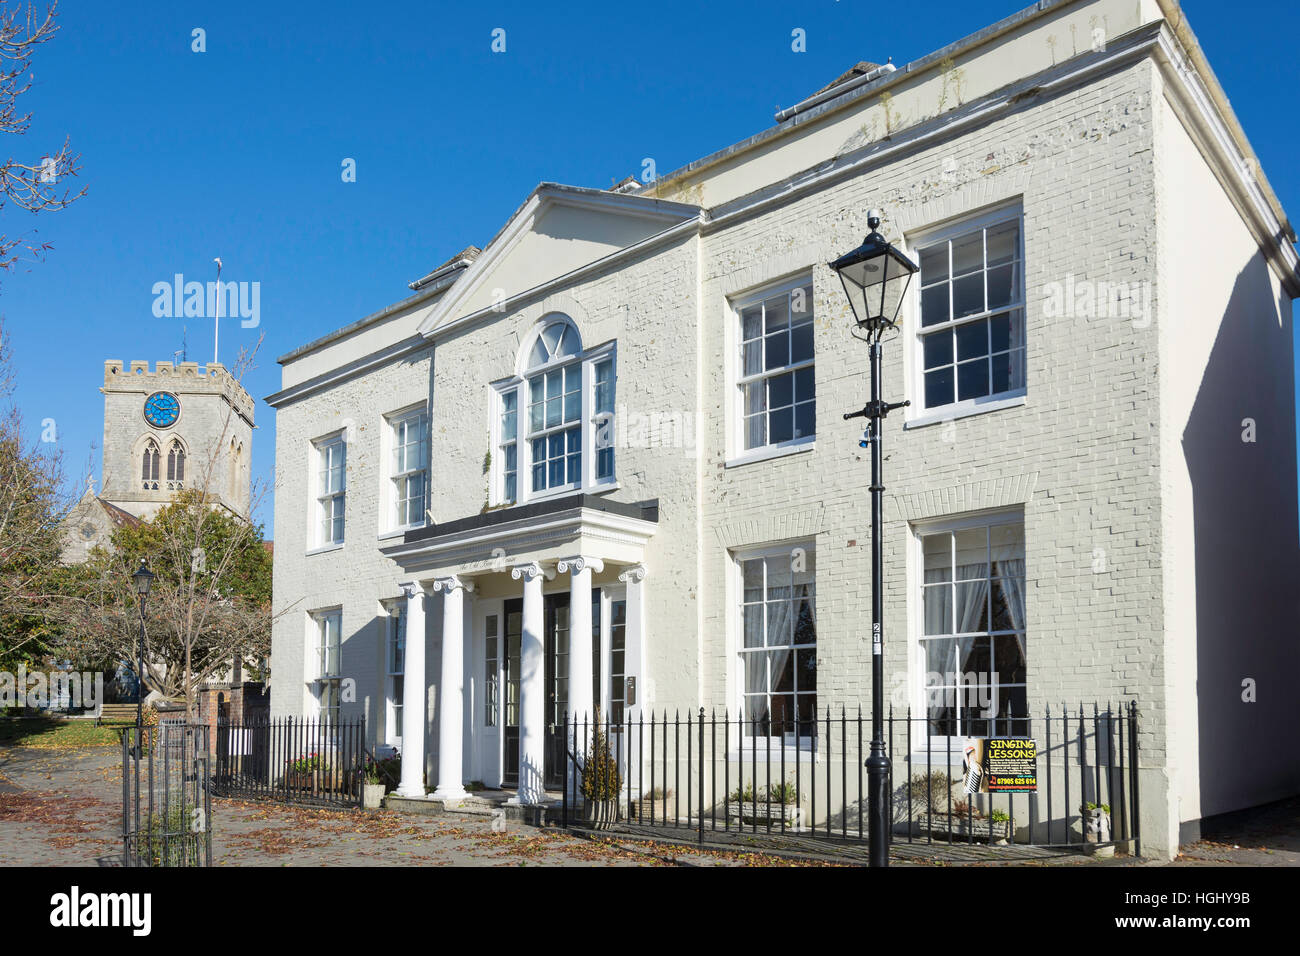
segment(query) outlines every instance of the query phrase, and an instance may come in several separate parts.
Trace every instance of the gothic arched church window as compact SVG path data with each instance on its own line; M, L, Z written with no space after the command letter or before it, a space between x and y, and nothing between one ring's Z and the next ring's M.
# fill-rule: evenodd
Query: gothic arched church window
M151 438L145 444L142 456L142 480L144 490L158 490L160 455L159 447L155 439Z
M183 487L185 468L185 451L179 440L174 439L171 443L167 458L167 480L169 490L177 490Z

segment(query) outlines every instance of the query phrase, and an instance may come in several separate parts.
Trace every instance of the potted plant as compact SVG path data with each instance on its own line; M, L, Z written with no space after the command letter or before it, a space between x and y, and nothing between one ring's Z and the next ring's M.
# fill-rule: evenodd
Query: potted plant
M597 710L591 743L582 768L581 792L584 802L584 819L587 825L595 829L606 829L618 821L619 799L622 787L621 775L602 728Z
M307 756L288 761L286 776L286 786L292 790L317 791L331 791L343 789L342 771L333 755L328 754L323 756L313 751Z
M1111 822L1109 805L1087 802L1080 808L1084 833L1084 850L1091 855L1114 856L1114 847L1111 843Z
M363 785L362 800L363 809L376 810L381 808L383 799L387 791L387 786L377 761L372 759L366 765Z

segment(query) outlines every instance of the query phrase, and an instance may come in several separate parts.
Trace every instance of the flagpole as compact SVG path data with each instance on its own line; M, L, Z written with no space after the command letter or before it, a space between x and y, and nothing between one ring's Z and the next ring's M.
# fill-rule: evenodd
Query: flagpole
M218 257L214 259L217 265L217 277L214 297L216 301L215 308L216 313L214 321L214 354L213 365L218 364L219 347L219 326L221 297L220 274L221 276L222 260Z

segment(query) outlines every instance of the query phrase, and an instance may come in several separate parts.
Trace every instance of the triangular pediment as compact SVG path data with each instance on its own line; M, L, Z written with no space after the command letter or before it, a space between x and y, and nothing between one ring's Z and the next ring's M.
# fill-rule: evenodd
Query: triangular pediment
M502 307L553 280L563 277L699 216L699 207L626 194L543 183L536 189L419 327L426 336Z

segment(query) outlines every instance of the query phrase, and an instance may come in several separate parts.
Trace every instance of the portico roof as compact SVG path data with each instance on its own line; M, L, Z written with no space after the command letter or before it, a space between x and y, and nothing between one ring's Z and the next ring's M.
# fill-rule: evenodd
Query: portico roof
M401 541L380 549L412 576L468 575L504 572L514 566L536 561L545 564L581 554L615 564L637 564L643 560L645 545L658 529L658 500L633 503L619 502L593 495L578 494L483 513L408 532Z

